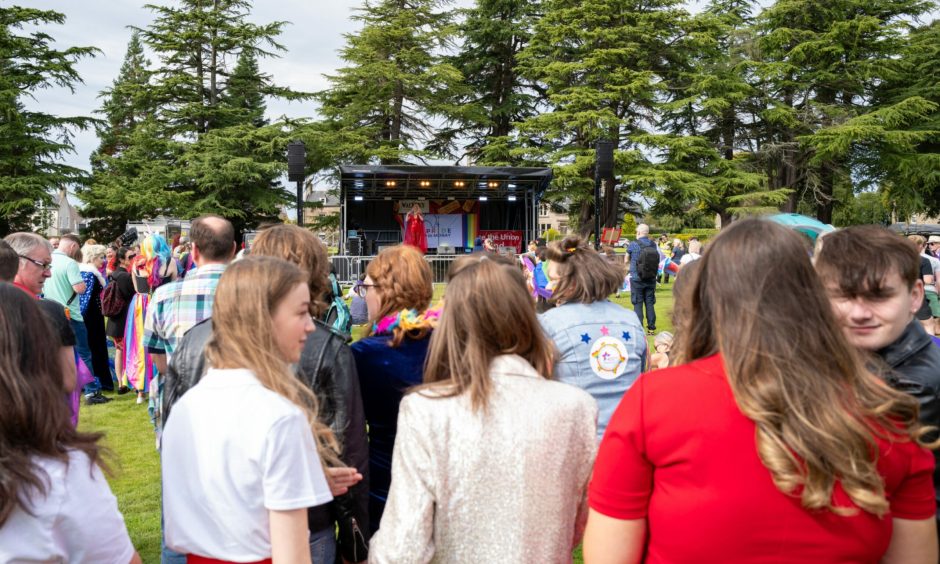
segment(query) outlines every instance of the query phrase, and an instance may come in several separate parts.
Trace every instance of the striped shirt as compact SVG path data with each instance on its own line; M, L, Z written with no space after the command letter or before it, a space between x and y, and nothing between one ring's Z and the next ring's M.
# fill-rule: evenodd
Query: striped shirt
M159 287L154 293L149 303L144 328L144 345L147 351L153 354L165 354L170 358L186 332L198 323L211 316L216 287L226 265L208 264L190 272L185 279Z

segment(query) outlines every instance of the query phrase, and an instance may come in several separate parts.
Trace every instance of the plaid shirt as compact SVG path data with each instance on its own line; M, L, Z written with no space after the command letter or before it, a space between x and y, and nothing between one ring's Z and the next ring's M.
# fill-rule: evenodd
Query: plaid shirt
M171 356L187 331L200 322L211 316L216 287L226 265L209 264L190 272L185 279L157 288L149 303L144 328L144 345L149 353Z

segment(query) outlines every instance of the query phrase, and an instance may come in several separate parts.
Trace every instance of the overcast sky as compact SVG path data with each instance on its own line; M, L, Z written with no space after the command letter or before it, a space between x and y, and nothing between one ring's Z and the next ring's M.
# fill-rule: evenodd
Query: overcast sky
M146 27L152 20L152 12L144 7L147 2L140 0L19 0L16 4L42 9L50 9L66 14L66 23L60 26L50 26L44 30L55 38L60 49L69 46L95 46L103 52L96 57L78 62L77 69L85 83L76 86L74 95L65 89L51 89L36 93L36 102L44 111L59 115L89 115L101 105L97 94L109 86L118 74L131 33L129 26ZM275 83L301 91L317 91L327 86L322 74L334 72L341 64L337 52L344 42L343 34L356 30L357 24L349 17L362 0L256 0L250 20L259 23L282 20L291 22L277 40L288 49L277 59L263 59L260 63L262 71L273 76ZM99 143L95 131L77 132L74 141L76 152L66 158L67 163L85 168L89 167L89 156ZM292 117L313 116L316 112L311 102L291 103L269 99L267 104L269 117L276 118L285 115ZM153 66L157 63L155 55L148 54ZM150 0L156 4L168 4L162 0Z

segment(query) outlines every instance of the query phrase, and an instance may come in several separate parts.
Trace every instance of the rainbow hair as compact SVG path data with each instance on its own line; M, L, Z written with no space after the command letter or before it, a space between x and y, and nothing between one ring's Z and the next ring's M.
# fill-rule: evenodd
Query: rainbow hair
M165 265L168 264L171 258L171 251L165 238L157 234L150 234L144 238L140 246L140 252L135 262L134 267L140 271L147 273L148 280L151 290L160 285L161 280L160 273Z

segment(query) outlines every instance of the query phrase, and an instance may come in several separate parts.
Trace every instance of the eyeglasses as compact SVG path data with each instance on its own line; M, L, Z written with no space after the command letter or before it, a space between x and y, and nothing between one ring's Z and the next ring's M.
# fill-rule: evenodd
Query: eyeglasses
M44 271L51 271L52 263L46 263L18 253L19 258L26 260L34 264L39 267Z
M357 284L354 290L356 294L360 297L365 298L369 288L377 287L377 284L369 284L361 283Z

